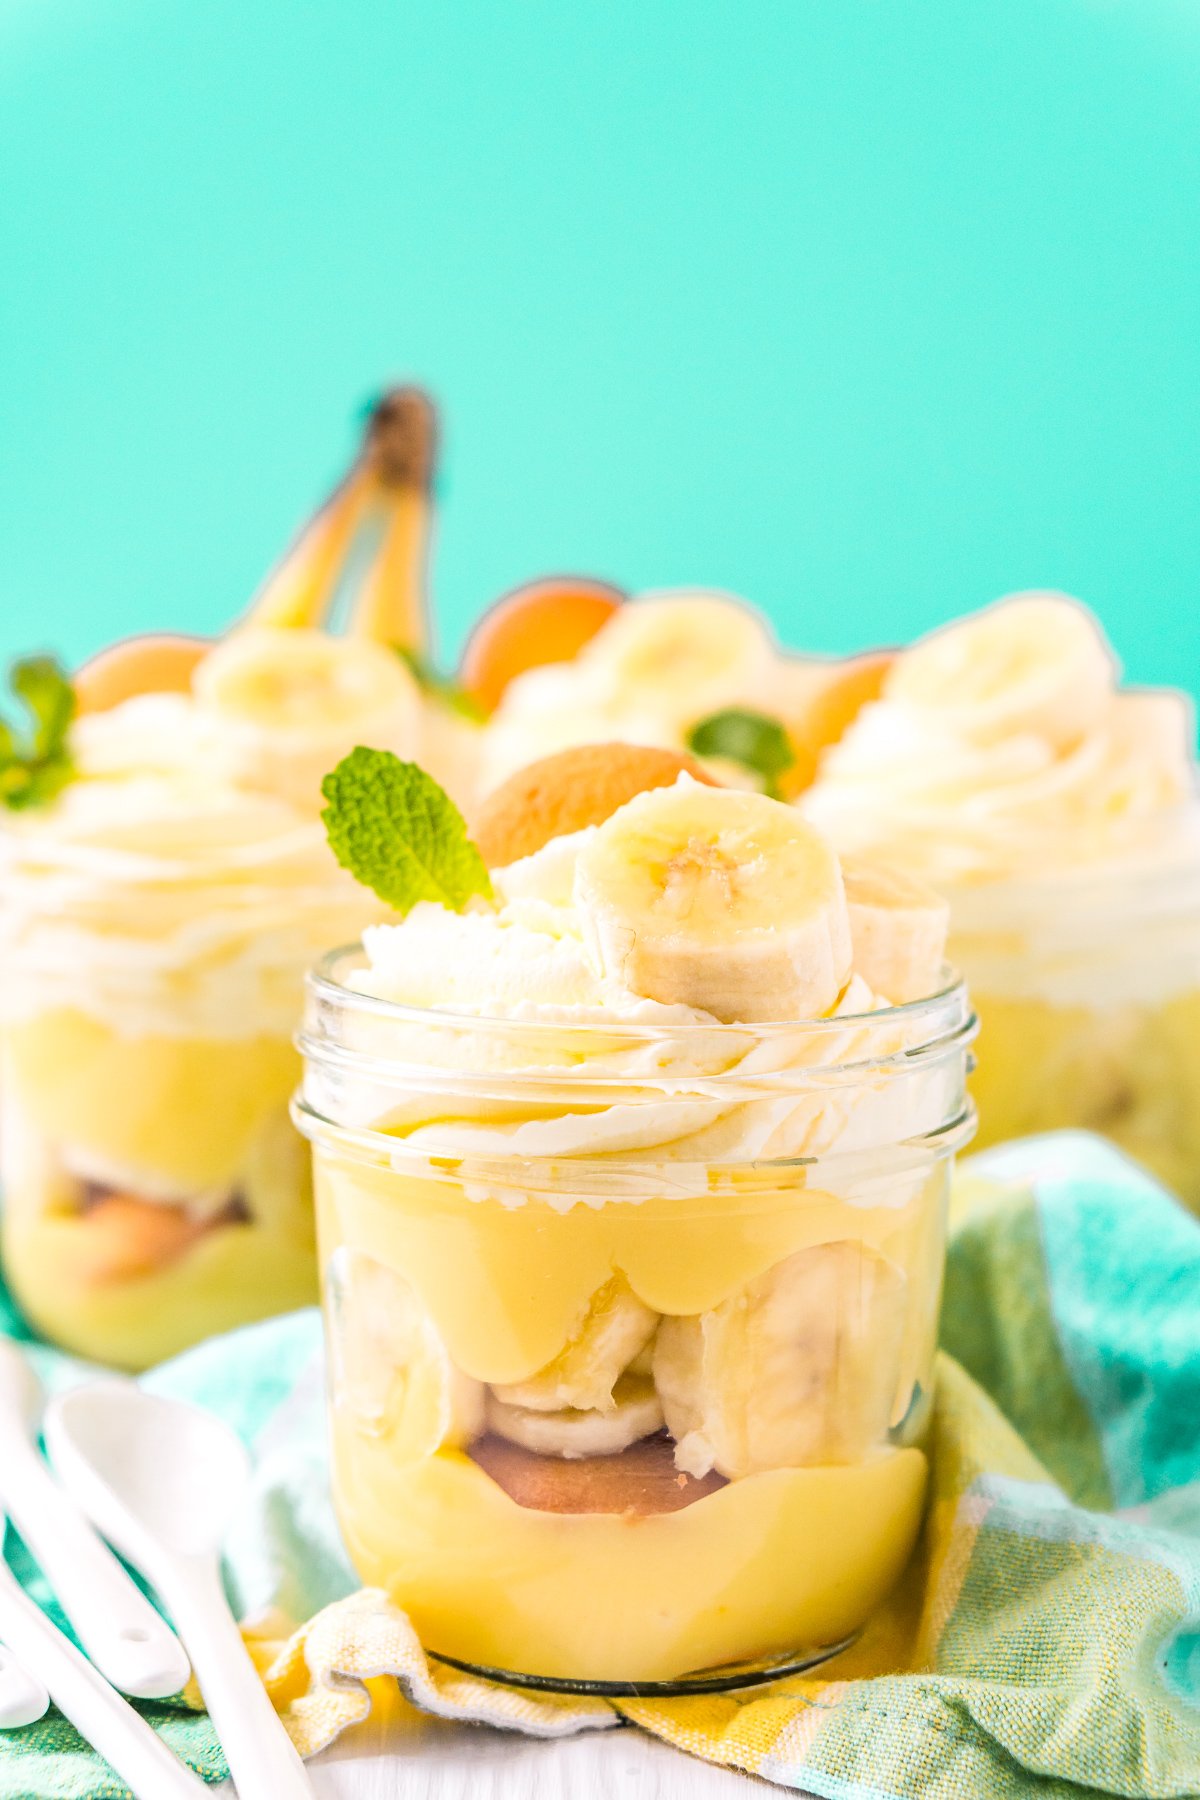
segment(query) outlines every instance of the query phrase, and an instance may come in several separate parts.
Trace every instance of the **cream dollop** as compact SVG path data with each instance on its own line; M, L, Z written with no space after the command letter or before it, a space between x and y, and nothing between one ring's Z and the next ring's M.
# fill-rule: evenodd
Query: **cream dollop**
M462 914L423 902L400 923L376 925L364 933L365 964L346 978L355 991L414 1011L410 1018L364 1014L350 1029L355 1050L376 1061L378 1085L363 1084L354 1109L359 1123L390 1131L407 1154L467 1158L618 1156L653 1151L663 1164L689 1164L671 1182L705 1184L707 1164L862 1149L931 1129L945 1097L940 1075L899 1081L869 1077L807 1087L791 1078L808 1067L865 1062L920 1043L925 1024L893 1012L859 975L852 975L825 1022L773 1028L727 1026L692 1006L662 1004L623 987L605 974L591 953L573 882L575 861L598 829L591 826L493 874L495 902L475 902ZM338 1104L344 1118L351 1095L342 1087ZM471 1192L494 1192L472 1177Z
M1058 595L1021 595L939 631L898 657L879 700L863 709L842 740L824 755L816 783L800 801L805 814L845 852L865 853L917 873L941 889L1040 876L1088 865L1168 863L1199 840L1194 752L1195 724L1188 697L1170 690L1119 690L1117 663L1097 621L1078 603Z
M511 682L488 728L485 746L486 784L491 787L534 760L574 746L612 741L683 750L691 727L706 716L726 708L747 707L785 718L802 711L821 680L821 664L784 654L760 614L735 596L706 591L672 591L645 595L621 607L573 661L532 668ZM748 783L746 770L722 764L718 772L729 784Z
M387 910L335 863L320 820L322 775L361 741L423 762L466 805L473 798L478 730L421 692L402 661L383 645L310 631L257 628L231 632L198 664L192 693L144 694L74 722L70 744L78 775L48 808L9 816L0 832L0 950L5 970L3 1005L9 1017L57 1005L74 1007L120 1030L220 1037L289 1034L295 1023L303 972L325 949L352 939Z

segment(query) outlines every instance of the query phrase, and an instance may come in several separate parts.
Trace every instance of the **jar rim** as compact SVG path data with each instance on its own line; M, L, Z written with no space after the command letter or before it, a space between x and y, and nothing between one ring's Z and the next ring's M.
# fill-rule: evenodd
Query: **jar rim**
M880 1144L769 1156L733 1154L664 1161L652 1150L611 1155L449 1152L432 1145L417 1147L374 1126L346 1124L314 1104L301 1086L293 1095L288 1112L301 1136L355 1160L394 1172L455 1178L496 1192L512 1187L524 1194L553 1193L574 1203L616 1195L622 1183L631 1184L630 1198L644 1193L647 1163L676 1175L679 1197L697 1204L712 1200L711 1190L699 1191L687 1182L693 1167L738 1169L749 1174L766 1191L784 1171L838 1171L841 1185L865 1181L877 1167L881 1151L890 1158L889 1175L894 1175L897 1158L919 1169L928 1157L943 1158L955 1155L974 1138L977 1120L975 1104L965 1093L955 1111L923 1128Z
M585 1052L590 1045L651 1045L681 1038L708 1046L794 1040L799 1034L817 1044L845 1039L848 1033L876 1035L886 1045L873 1054L751 1074L737 1070L710 1074L627 1072L536 1061L520 1069L507 1068L505 1078L568 1079L573 1075L612 1088L678 1083L681 1090L724 1083L746 1087L784 1085L791 1074L810 1084L843 1076L859 1079L868 1071L911 1067L916 1062L965 1051L978 1029L962 976L943 964L944 982L934 994L901 1004L819 1018L739 1023L649 1023L614 1019L517 1018L415 1006L363 992L338 979L350 959L366 960L361 943L346 944L323 955L305 975L310 1011L371 1018L385 1023L461 1035L504 1037L509 1043L544 1041L548 1033ZM326 1031L314 1030L311 1015L297 1036L297 1046L307 1058L342 1061L344 1067L382 1071L391 1066L387 1057L337 1043ZM469 1073L460 1066L452 1071L460 1081ZM903 1034L899 1048L894 1040L897 1029ZM440 1071L430 1068L430 1078L436 1080Z

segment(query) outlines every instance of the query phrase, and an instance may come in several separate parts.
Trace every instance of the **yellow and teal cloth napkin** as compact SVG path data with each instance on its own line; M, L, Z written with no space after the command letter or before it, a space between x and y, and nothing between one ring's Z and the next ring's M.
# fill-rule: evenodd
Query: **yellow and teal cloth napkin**
M269 1688L304 1754L317 1751L399 1685L412 1703L445 1715L548 1736L630 1722L692 1754L834 1800L1078 1800L1103 1794L1173 1800L1200 1794L1200 1224L1115 1150L1083 1135L1062 1134L1013 1145L967 1164L956 1195L937 1383L932 1497L919 1551L898 1591L852 1649L811 1675L740 1695L610 1702L549 1698L486 1684L427 1658L404 1616L378 1592L357 1590L331 1516L323 1433L320 1331L315 1314L299 1314L213 1341L144 1378L152 1388L198 1401L227 1417L255 1451L255 1490L229 1546L228 1581ZM0 1737L0 1800L121 1795L124 1791L59 1718ZM195 1703L144 1708L175 1749L211 1780L224 1775L218 1746ZM40 1369L55 1385L76 1377L78 1367L39 1348Z

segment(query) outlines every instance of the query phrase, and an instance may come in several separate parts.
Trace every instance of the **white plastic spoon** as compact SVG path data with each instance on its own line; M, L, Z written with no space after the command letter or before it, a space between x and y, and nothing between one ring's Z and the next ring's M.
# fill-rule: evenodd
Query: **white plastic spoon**
M60 1395L47 1409L44 1430L48 1452L56 1472L99 1529L149 1579L165 1603L190 1654L205 1702L220 1738L240 1800L314 1800L302 1764L259 1679L228 1606L220 1579L219 1554L230 1520L249 1479L249 1457L233 1432L214 1416L188 1404L145 1393L128 1382L98 1381Z
M33 1443L42 1409L42 1389L29 1362L14 1343L0 1338L0 1500L44 1572L90 1658L110 1682L122 1692L142 1698L164 1698L181 1692L190 1674L188 1659L178 1638L124 1570L69 1496L56 1484Z
M27 1672L6 1646L0 1644L0 1729L16 1729L32 1724L45 1715L50 1705L50 1696L42 1682Z
M24 1591L0 1555L0 1629L20 1665L43 1683L62 1713L122 1778L138 1800L212 1800L208 1786L175 1758L155 1732L109 1684Z

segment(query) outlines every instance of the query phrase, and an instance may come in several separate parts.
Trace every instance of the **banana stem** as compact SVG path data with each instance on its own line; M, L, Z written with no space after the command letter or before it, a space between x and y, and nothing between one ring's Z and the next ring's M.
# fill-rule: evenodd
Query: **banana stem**
M425 392L412 387L393 390L382 398L370 421L364 455L377 472L382 529L377 551L363 577L347 625L348 634L390 643L423 656L428 653L430 632L427 571L432 524L431 486L436 452L436 412Z

